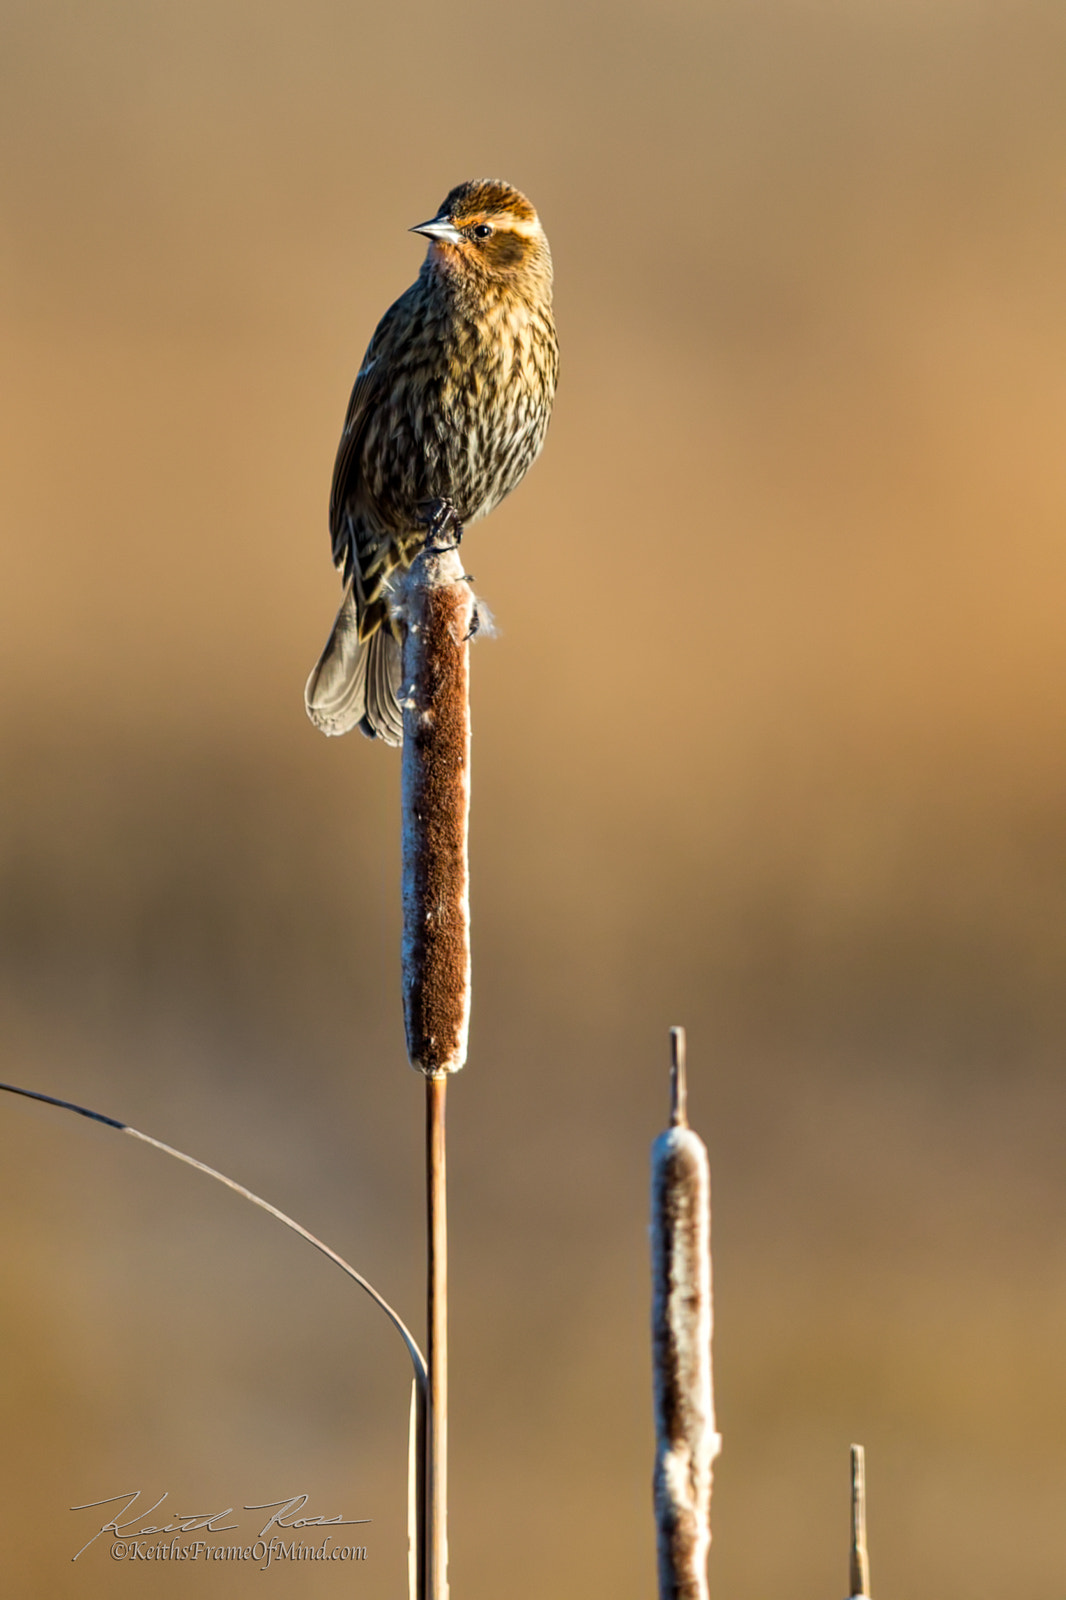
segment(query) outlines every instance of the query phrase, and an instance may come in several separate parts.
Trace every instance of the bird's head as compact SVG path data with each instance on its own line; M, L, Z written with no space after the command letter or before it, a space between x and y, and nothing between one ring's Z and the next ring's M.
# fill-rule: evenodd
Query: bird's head
M551 258L547 240L534 207L521 192L501 180L472 180L455 187L444 200L434 218L410 230L430 239L429 261L443 269L465 271L480 277L519 284L551 283Z

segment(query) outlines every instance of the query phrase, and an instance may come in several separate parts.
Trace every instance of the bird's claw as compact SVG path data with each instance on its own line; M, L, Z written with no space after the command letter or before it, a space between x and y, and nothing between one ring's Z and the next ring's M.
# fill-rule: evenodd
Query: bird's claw
M448 500L441 498L428 502L420 508L421 518L427 528L425 549L440 553L459 548L464 530L458 511ZM450 530L452 534L452 542L443 542Z

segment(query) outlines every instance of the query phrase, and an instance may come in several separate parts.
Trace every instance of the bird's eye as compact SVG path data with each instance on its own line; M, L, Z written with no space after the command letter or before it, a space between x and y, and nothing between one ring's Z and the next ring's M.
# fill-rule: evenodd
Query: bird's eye
M480 239L488 238L493 232L493 228L487 224L482 224L476 226L473 230L474 236Z

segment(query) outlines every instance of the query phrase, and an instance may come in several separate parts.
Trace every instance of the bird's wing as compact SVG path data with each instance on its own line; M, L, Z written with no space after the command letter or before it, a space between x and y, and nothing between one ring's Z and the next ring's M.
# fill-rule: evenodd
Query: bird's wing
M330 501L329 520L334 564L342 570L351 553L349 515L351 505L366 495L361 481L361 447L367 424L382 390L383 378L389 367L389 357L410 289L383 316L370 342L355 380L335 461Z

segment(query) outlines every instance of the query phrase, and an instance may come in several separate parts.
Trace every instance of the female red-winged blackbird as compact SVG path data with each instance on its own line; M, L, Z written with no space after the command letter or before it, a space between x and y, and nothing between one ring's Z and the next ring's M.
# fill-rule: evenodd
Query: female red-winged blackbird
M393 575L408 566L425 542L428 528L448 527L457 540L465 524L487 514L518 484L543 445L554 396L559 356L552 313L552 267L549 246L534 208L522 194L501 180L475 180L453 188L432 220L411 230L431 240L419 278L386 313L371 340L353 389L334 470L330 509L333 557L345 580L344 599L328 643L304 691L308 714L322 732L342 735L354 726L393 745L401 742L399 629L393 613Z

